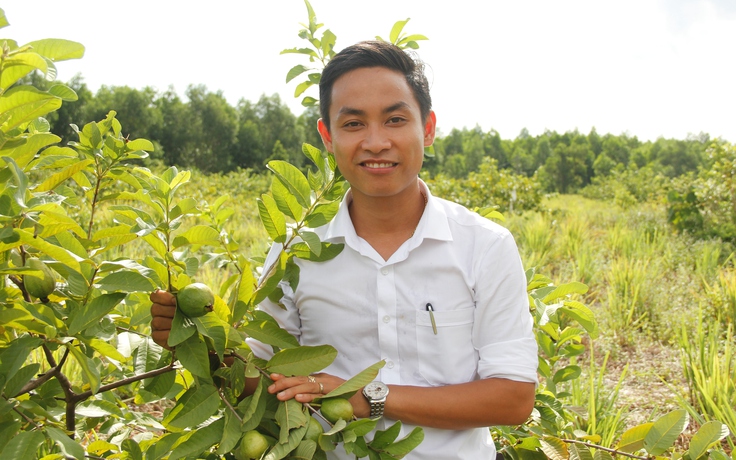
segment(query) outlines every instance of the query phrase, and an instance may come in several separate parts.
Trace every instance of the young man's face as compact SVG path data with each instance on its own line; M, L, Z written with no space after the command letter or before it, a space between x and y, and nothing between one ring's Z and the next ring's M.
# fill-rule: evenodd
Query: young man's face
M358 68L347 73L335 81L332 91L332 101L329 109L330 131L320 119L319 130L328 151L334 154L340 171L351 185L353 196L362 195L369 197L411 197L417 190L416 186L417 176L422 166L424 147L433 144L436 120L433 112L422 122L419 104L405 78L401 73L382 67Z

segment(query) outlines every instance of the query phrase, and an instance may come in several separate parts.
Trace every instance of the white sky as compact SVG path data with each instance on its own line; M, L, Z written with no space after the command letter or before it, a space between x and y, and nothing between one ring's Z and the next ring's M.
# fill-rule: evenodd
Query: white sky
M431 40L420 43L419 54L428 65L434 105L441 133L446 134L453 128L480 126L485 131L496 128L503 138L515 138L525 126L533 136L547 129L562 132L577 129L586 134L594 125L599 134L631 134L644 141L663 137L683 139L690 133L704 132L736 143L736 0L619 0L615 1L383 0L352 2L341 0L311 0L319 21L338 36L336 49L379 34L386 39L395 20L411 18L404 31L426 35ZM307 44L296 35L307 17L303 0L217 0L203 1L137 0L111 1L7 0L1 4L11 25L2 34L23 43L40 38L66 38L86 45L85 58L58 64L59 79L66 81L79 71L93 92L103 85L151 86L162 91L171 85L182 95L189 84L203 84L211 91L221 90L232 105L242 98L255 102L263 94L279 93L295 114L302 113L299 101L293 98L295 83L285 84L285 74L294 64L307 63L298 55L279 55L281 50Z

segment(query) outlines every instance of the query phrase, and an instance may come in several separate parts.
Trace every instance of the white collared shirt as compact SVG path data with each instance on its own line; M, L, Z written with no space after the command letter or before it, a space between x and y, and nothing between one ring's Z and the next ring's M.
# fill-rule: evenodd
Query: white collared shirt
M500 378L537 383L537 346L533 334L524 274L518 250L510 231L457 204L431 196L422 181L428 201L415 233L386 262L370 245L356 234L347 208L352 197L347 195L333 221L315 230L323 241L346 244L343 250L335 259L320 263L297 260L301 275L295 292L282 282L285 310L266 300L258 307L270 314L303 345L330 344L338 350L337 359L323 371L347 379L380 360L386 361L377 379L389 385L439 386L462 383L484 378ZM488 429L446 430L424 427L425 438L421 445L404 458L411 460L468 459L495 459L495 448ZM271 347L249 339L252 350L265 359L272 354ZM355 458L339 450L328 454L328 458ZM434 309L437 335L433 330L427 303ZM377 429L386 429L394 420L380 420ZM404 423L400 437L407 435L414 427Z

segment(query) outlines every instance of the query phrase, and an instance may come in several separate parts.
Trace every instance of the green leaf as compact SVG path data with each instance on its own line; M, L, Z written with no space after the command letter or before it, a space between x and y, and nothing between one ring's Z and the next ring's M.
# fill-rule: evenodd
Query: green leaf
M44 435L39 431L25 431L19 433L7 443L0 453L0 458L7 459L33 459L38 458L37 452L42 443L44 443L45 439Z
M307 67L302 65L296 65L289 70L286 77L286 83L288 83L293 79L305 72L311 69Z
M12 341L9 346L4 349L0 355L0 375L4 377L2 383L8 382L21 368L33 349L37 348L44 342L40 339L33 338L26 336ZM0 312L5 313L15 310L3 308ZM4 386L0 384L0 390Z
M150 445L146 451L146 460L158 460L165 456L176 443L183 437L183 433L169 433L162 436Z
M541 448L545 455L551 460L568 460L568 450L564 442L560 439L553 437L547 436L540 440Z
M356 392L375 379L378 374L378 371L385 365L385 361L383 360L370 366L346 381L331 391L322 398L328 398L340 396L349 393Z
M274 355L267 363L267 367L269 371L289 376L294 375L308 375L321 370L330 365L334 360L337 355L337 350L333 347L329 345L321 345L319 346L303 346L281 350Z
M588 333L593 338L597 338L598 334L598 329L593 312L586 306L580 302L567 300L563 302L563 306L558 309L558 311L563 312L578 322L582 326L583 326Z
M305 223L308 227L315 228L325 225L332 220L339 210L340 202L336 201L318 205L305 219Z
M558 370L555 374L553 380L556 383L577 379L581 374L582 370L579 366L575 365L570 365Z
M358 436L364 436L374 430L377 424L378 420L374 420L367 418L363 418L350 422L345 429L351 431Z
M689 421L689 415L685 409L678 409L656 420L647 434L644 440L644 448L649 454L657 456L662 454L673 446L678 437L685 429Z
M207 420L210 416L216 412L220 404L220 399L217 393L217 389L212 385L204 385L197 387L190 387L178 401L176 405L163 420L163 423L166 427L184 429L194 427Z
M341 253L344 248L344 244L340 243L321 243L320 255L316 256L306 243L299 243L292 244L290 253L300 259L318 262L323 262L332 259Z
M128 359L123 355L111 344L105 341L95 338L87 340L85 338L85 343L91 347L103 356L113 359L120 362L124 362Z
M242 410L242 418L241 431L243 432L255 429L260 423L265 413L268 393L265 393L265 388L271 383L270 378L266 384L266 377L261 377L259 380L253 395L247 397L239 403L238 408Z
M82 370L82 376L85 382L89 385L92 392L94 395L99 390L100 384L100 376L99 371L93 360L85 355L83 352L73 345L68 345L68 349L70 350L72 356L76 359Z
M393 44L397 44L402 30L407 23L411 19L407 18L406 20L400 20L395 23L392 28L389 35L389 41Z
M185 232L175 237L173 241L174 248L178 248L189 244L219 246L220 242L220 233L214 228L207 225L196 225L191 227Z
M81 459L85 457L85 452L83 447L78 443L72 439L65 433L57 428L46 425L44 428L45 433L60 447L61 453L67 457L78 459Z
M174 449L169 458L174 459L182 459L197 455L202 453L208 449L216 443L220 441L225 425L225 421L222 417L212 423L202 428L197 428L191 436L185 441L180 444Z
M278 243L283 243L286 239L286 224L284 216L280 211L273 197L264 193L257 202L260 217L264 227L271 239Z
M399 458L404 456L417 447L424 439L424 433L422 427L415 427L411 432L411 433L402 439L385 447L385 451L390 454Z
M226 328L229 328L228 324L222 321L214 312L211 312L199 317L192 318L192 321L201 335L211 338L214 344L214 349L222 361L222 359L227 339Z
M37 373L40 367L40 363L32 363L23 367L17 371L13 377L8 379L5 385L5 395L11 397L16 396L21 390L25 384L27 384Z
M241 423L231 410L226 410L224 414L225 425L217 451L217 455L222 455L233 450L236 446L242 435L241 427Z
M644 440L654 423L646 423L631 428L622 434L621 438L616 449L629 453L636 452L644 447Z
M691 459L696 460L702 456L712 445L720 441L729 435L729 431L728 426L718 421L709 421L702 425L691 439L688 452Z
M298 97L302 94L309 88L315 84L311 81L308 80L303 82L298 85L297 86L294 93L294 98Z
M94 323L98 321L107 314L127 296L127 293L111 293L103 294L93 299L79 308L75 310L70 314L68 335L72 336L82 331Z
M142 460L142 452L140 447L138 443L133 439L129 439L122 440L121 447L122 451L127 453L126 459L135 460Z
M291 430L289 433L288 438L286 443L279 443L274 446L273 447L264 458L264 460L278 460L285 457L298 446L306 433L307 427L304 426L299 428Z
M390 444L393 443L400 433L402 425L400 421L396 421L392 426L385 430L378 430L375 434L373 440L370 445L376 449L381 450Z
M169 336L167 343L169 347L175 347L189 338L197 331L196 325L194 323L190 318L185 315L177 308L175 312Z
M42 39L34 41L28 43L35 52L55 62L72 59L78 59L83 57L85 49L82 44L72 41L61 39Z
M275 346L282 349L299 347L299 343L295 337L279 326L279 324L269 315L261 311L256 311L254 314L254 319L241 326L240 330L244 331L247 335L259 341L269 345Z
M279 401L275 416L275 421L279 424L280 428L279 443L284 443L288 442L289 430L306 425L308 419L304 412L304 406L293 398L286 401Z
M30 86L15 86L6 91L0 99L0 113L4 113L7 117L2 131L7 132L26 123L28 123L39 117L41 117L61 107L62 100L53 95Z
M79 262L81 258L66 249L50 243L41 238L34 236L34 234L23 229L16 229L22 243L35 248L68 267L77 273L83 274L81 266Z
M73 102L78 100L78 96L75 91L71 88L65 85L61 84L55 84L48 89L48 93L53 95L67 102Z
M594 460L590 449L584 446L575 444L570 444L568 448L570 457L569 456L569 460Z
M311 231L305 230L299 231L299 235L307 245L314 256L318 258L321 254L321 242L319 236L315 233Z
M593 459L596 460L614 460L612 455L609 453L605 451L599 450L601 449L596 449L595 454L594 452Z
M136 271L130 270L121 270L112 273L97 281L93 284L105 291L114 292L119 291L127 293L134 292L150 292L157 287L148 277L144 276Z
M199 333L193 335L178 345L176 349L176 355L181 364L194 375L201 377L208 380L211 379L210 369L209 352L207 346Z
M561 285L557 287L551 292L545 296L542 300L545 303L549 303L560 298L565 297L572 294L584 294L588 292L588 286L582 283L578 282L572 282Z
M271 192L279 210L296 221L300 221L304 212L304 208L300 205L296 199L280 181L274 180L271 185Z
M279 160L269 161L267 166L275 175L278 180L293 194L297 201L302 207L307 208L310 206L311 198L311 189L308 180L298 168L287 162Z

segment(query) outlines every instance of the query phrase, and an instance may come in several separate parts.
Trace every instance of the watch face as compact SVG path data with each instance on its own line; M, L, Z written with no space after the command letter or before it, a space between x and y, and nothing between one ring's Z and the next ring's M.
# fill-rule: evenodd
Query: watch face
M388 393L388 387L381 382L374 381L365 386L364 391L365 396L372 400L381 399L385 398Z

